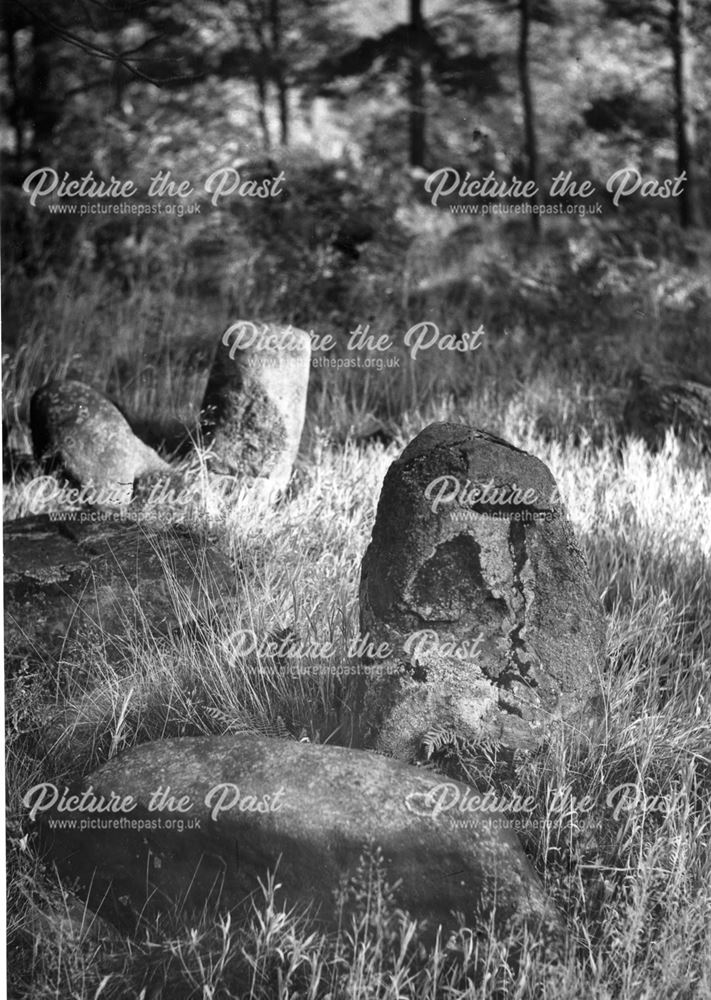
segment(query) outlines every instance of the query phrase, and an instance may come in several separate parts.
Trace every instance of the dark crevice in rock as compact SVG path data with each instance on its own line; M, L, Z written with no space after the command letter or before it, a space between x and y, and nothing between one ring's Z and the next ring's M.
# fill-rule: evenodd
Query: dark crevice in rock
M411 601L417 614L431 625L436 619L444 623L460 620L464 615L473 615L481 626L486 626L507 613L506 601L492 596L482 572L480 557L480 546L474 538L466 534L460 534L438 545L432 557L421 566L413 583ZM422 610L429 607L431 611L426 618ZM433 606L433 595L436 595L437 604Z
M524 627L524 623L519 623L510 632L511 647L510 658L519 670L507 670L502 672L499 678L499 683L510 688L511 681L518 681L530 687L538 687L537 682L529 676L530 667L526 659L526 650L525 643L520 634Z
M512 682L518 682L530 687L538 687L537 681L528 676L530 668L525 658L526 654L525 643L519 635L525 624L519 623L509 633L511 644L509 658L515 669L503 669L497 675L490 671L484 670L485 675L498 687L510 690Z
M417 682L425 683L428 679L428 675L426 669L418 663L416 663L411 666L410 672L413 680Z
M525 598L523 587L520 578L522 572L528 559L526 548L526 538L525 529L520 521L512 520L509 526L509 534L508 541L514 569L514 585L524 600Z
M518 717L523 719L523 714L520 708L500 695L498 698L498 706L505 711Z
M511 520L509 527L509 549L511 554L513 570L513 586L520 596L523 604L523 621L518 622L509 632L510 648L510 659L515 669L505 669L495 678L491 678L498 686L510 689L512 682L517 681L535 687L537 682L528 676L530 668L528 663L525 642L521 635L525 625L526 598L521 576L528 558L525 542L526 532L523 523L517 520Z

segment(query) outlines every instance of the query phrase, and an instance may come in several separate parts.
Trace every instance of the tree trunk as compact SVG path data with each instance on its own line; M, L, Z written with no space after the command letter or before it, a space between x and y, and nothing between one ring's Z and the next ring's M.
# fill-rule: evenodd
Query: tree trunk
M689 92L692 75L692 62L690 49L688 43L688 0L671 0L670 15L670 39L673 58L674 113L677 154L677 173L686 172L686 181L679 197L679 211L680 223L684 228L700 224L693 163L695 142L693 112L689 102Z
M421 0L410 0L410 23L412 39L409 73L410 137L410 166L424 167L425 153L425 118L423 58L422 38L424 30L421 8Z
M8 27L5 32L6 40L6 51L8 70L8 77L12 96L8 110L8 115L15 133L15 162L19 167L22 162L24 150L23 107L19 84L17 65L17 56L15 46L15 32Z
M256 75L256 83L258 99L258 118L263 137L265 149L268 151L271 150L271 138L268 125L267 114L267 104L268 98L267 81L262 68L257 68Z
M41 158L43 151L50 140L54 126L59 116L59 107L51 90L51 60L49 50L49 45L53 37L52 30L41 19L34 20L32 32L32 67L30 87L30 112L33 122L33 139L36 155Z
M525 152L527 163L527 180L533 181L538 188L538 154L532 91L529 72L529 45L530 17L529 0L519 0L519 31L518 54L518 70L524 121L524 130ZM531 216L533 230L537 236L540 232L540 215L535 211ZM527 201L536 206L540 204L540 196L538 192Z
M250 0L245 0L247 15L247 22L252 32L256 50L252 67L254 80L257 91L258 104L257 109L258 120L262 132L265 150L271 151L271 138L268 125L267 111L269 92L268 83L271 76L271 58L265 33L265 9L263 4L258 5Z
M113 109L115 114L120 117L125 117L124 112L124 105L125 89L127 81L127 71L119 62L115 62L112 68L112 76L111 81L112 91ZM121 48L120 38L114 36L114 50L118 52Z
M288 89L281 70L279 70L276 79L279 109L280 121L281 142L282 146L287 146L289 142L289 114Z
M284 70L281 33L280 0L270 0L270 24L271 28L273 80L276 86L280 120L281 144L287 147L289 140L289 113L288 90Z

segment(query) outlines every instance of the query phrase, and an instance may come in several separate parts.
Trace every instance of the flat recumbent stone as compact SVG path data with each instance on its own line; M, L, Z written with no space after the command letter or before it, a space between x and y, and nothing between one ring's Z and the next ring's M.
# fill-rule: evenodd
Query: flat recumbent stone
M491 917L502 930L510 920L523 920L534 934L557 936L562 923L505 817L499 811L471 808L472 788L374 753L245 735L239 736L183 738L146 743L112 760L70 789L38 786L24 796L29 820L41 824L45 846L63 878L81 885L91 907L133 930L142 916L183 907L188 911L249 912L249 898L275 869L279 904L309 906L313 917L333 931L338 923L337 895L343 879L354 874L363 853L380 850L387 882L394 888L396 905L424 923L424 938L433 940L440 925L446 933L458 927L457 912L473 927ZM79 821L74 825L54 822L70 815Z

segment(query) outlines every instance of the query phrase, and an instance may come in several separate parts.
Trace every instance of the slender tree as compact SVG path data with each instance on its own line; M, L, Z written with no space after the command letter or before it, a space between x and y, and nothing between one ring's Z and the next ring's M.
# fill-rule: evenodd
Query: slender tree
M538 186L538 152L534 105L529 66L529 42L531 15L530 8L530 0L519 0L518 74L524 121L524 142L527 167L527 180L532 181ZM535 211L531 216L533 230L537 234L541 233L540 215ZM538 191L531 200L531 204L538 205L541 200Z
M691 25L696 31L704 22L704 7L700 4L695 6L691 0L606 0L607 10L613 17L648 26L651 31L670 51L672 58L672 114L678 174L685 172L686 178L683 190L677 200L680 223L684 228L702 223L696 180L695 120L692 98L694 75L693 48L690 43Z
M689 95L693 72L691 48L688 43L688 26L689 14L687 0L670 0L669 22L670 26L670 42L673 58L674 115L678 174L686 173L686 181L679 199L680 222L683 227L698 225L700 221L694 171L695 125Z
M425 129L426 117L424 89L423 46L424 25L420 0L410 0L410 21L411 37L409 79L409 126L410 144L409 157L411 166L423 167L425 159Z
M19 79L16 48L16 31L5 24L4 29L6 55L11 98L8 107L8 116L15 134L15 159L18 166L22 161L24 154L24 112L22 94Z
M287 146L289 141L289 97L284 65L284 57L282 49L282 36L280 0L270 0L270 16L273 78L277 93L280 123L280 138L282 146Z
M272 60L263 5L256 0L244 0L245 14L245 19L252 33L255 49L252 59L254 81L258 97L257 113L264 144L266 150L270 150L272 145L267 116L267 109L269 97L269 86L270 68Z

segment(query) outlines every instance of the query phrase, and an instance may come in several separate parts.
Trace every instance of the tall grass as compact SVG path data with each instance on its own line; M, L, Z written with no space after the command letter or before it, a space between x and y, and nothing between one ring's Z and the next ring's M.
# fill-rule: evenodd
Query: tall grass
M595 322L575 330L581 300L594 302L593 264L578 251L580 276L549 247L521 262L501 233L493 232L489 250L458 257L463 294L451 298L432 266L425 238L413 246L400 275L356 272L341 327L367 321L375 300L379 310L373 332L399 332L428 317L445 331L476 328L485 313L486 342L471 358L431 351L414 362L403 349L398 370L313 370L306 430L289 497L271 508L216 489L198 455L180 467L203 501L188 518L206 545L218 545L233 561L237 600L215 610L224 627L156 642L137 608L128 614L127 655L58 663L49 669L27 664L6 681L11 994L18 998L78 997L209 998L523 998L626 1000L711 997L711 486L709 460L670 434L658 454L619 434L625 366L648 350L659 357L696 342L699 310L665 328L670 302L629 323L625 338L609 319L620 302L659 301L660 288L620 263L611 293L613 262L591 239L600 281L607 268L608 293L597 299ZM137 744L170 736L259 732L320 743L348 741L348 677L299 674L297 659L244 652L240 632L335 644L334 664L346 662L347 643L358 633L357 581L385 470L407 440L435 418L489 427L548 463L560 486L610 623L604 719L585 753L562 736L517 773L513 790L539 803L518 829L522 842L566 919L565 957L553 961L534 940L474 928L424 953L415 926L397 908L376 858L367 859L343 891L344 921L339 934L327 935L302 912L281 910L268 875L250 920L238 927L226 914L206 914L192 925L165 919L128 940L86 911L39 857L23 823L22 794L33 783L84 773ZM203 311L180 290L137 286L122 297L72 274L36 311L28 310L5 372L5 418L25 431L29 393L48 376L75 372L116 393L133 413L194 421L207 371L208 346L232 316L224 305ZM431 766L467 779L468 756L462 748L436 754ZM20 477L6 487L6 518L29 512ZM269 303L244 299L237 314L263 318ZM179 516L169 503L151 511L151 523L170 524ZM360 438L374 418L387 432L382 440ZM313 328L326 333L332 320L320 313ZM499 287L491 277L494 257L500 269ZM551 280L553 300L546 301L544 279Z

